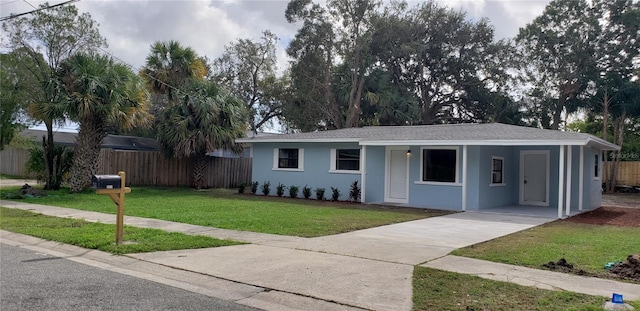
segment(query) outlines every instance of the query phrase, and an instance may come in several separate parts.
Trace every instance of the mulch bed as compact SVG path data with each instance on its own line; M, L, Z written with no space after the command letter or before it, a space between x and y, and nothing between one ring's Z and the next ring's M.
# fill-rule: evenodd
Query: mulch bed
M636 208L605 207L597 208L598 209L580 214L569 218L564 221L597 225L608 225L632 227L640 227L640 209Z

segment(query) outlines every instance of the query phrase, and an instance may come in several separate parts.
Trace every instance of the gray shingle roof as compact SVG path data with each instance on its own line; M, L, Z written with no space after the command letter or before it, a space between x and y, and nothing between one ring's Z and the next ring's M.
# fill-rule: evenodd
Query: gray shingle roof
M596 146L601 149L617 149L617 146L592 135L583 133L567 132L510 125L498 123L487 123L485 124L458 124L436 125L406 126L383 126L356 128L351 128L336 130L288 134L237 140L241 142L257 143L264 142L330 142L349 141L358 142L362 145L390 145L409 144L432 145L438 144L443 145L481 145L485 144L502 145L585 145Z
M158 151L158 143L155 139L151 138L117 135L108 135L103 140L101 147L106 149L125 150L152 151ZM74 146L76 142L77 133L61 132L54 132L54 141L55 143L67 146ZM46 131L43 130L27 129L20 132L20 135L38 143L42 143L42 137L46 135Z

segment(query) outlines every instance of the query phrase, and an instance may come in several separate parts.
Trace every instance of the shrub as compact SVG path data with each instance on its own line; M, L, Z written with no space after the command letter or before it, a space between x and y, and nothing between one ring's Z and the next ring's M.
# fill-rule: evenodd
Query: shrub
M312 192L311 188L306 185L305 185L302 190L303 197L306 199L309 199L311 197L312 193Z
M354 202L358 202L360 199L361 193L361 189L359 185L357 180L355 180L351 185L349 195L349 199Z
M259 182L255 181L251 183L251 191L254 195L255 194L257 193L258 185L259 187Z
M47 189L59 189L62 183L68 181L69 175L69 171L72 165L73 157L73 149L60 145L55 144L54 147L54 155L55 159L53 172L54 176L49 180L55 182L52 185L48 184L46 185ZM48 173L45 162L45 152L42 146L34 146L29 151L29 159L27 160L26 167L27 172L35 177L39 182L47 182Z
M278 197L282 197L284 194L285 189L286 187L281 183L277 184L276 193Z
M238 192L239 194L243 194L245 192L246 184L247 183L242 182L237 185Z
M331 188L332 192L331 196L331 200L333 201L337 201L338 200L340 196L340 192L339 189L332 187Z
M296 198L298 197L299 187L297 186L290 186L289 189L289 196L292 198Z
M325 189L323 188L317 188L315 189L316 195L316 199L319 200L323 200L325 199L324 195L325 193Z
M270 191L270 183L271 182L267 181L263 183L261 188L262 194L266 196L269 195Z

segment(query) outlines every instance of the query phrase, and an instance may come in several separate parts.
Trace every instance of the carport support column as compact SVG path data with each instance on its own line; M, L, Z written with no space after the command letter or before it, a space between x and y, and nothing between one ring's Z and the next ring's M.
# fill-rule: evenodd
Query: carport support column
M567 178L566 185L566 216L570 216L571 210L571 197L572 175L572 150L573 146L569 145L568 147L567 145L567 170L566 168L567 173L566 180Z
M579 168L579 186L578 193L578 207L579 211L582 211L583 209L584 182L584 146L580 146Z
M559 147L559 167L558 190L558 218L562 218L563 216L563 207L564 179L564 146L562 145L560 146Z
M361 197L360 199L361 203L365 203L366 182L366 145L363 145L361 151L361 164L360 162L361 168Z
M468 147L467 145L463 145L463 150L462 177L462 211L466 211L467 207L467 178L468 154Z

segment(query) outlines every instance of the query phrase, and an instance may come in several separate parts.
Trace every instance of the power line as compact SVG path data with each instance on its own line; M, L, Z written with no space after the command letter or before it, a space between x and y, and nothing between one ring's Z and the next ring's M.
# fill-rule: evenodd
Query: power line
M40 11L49 9L61 6L80 1L81 0L69 0L58 4L40 8L30 11L18 14L11 14L11 15L0 18L0 22L11 19L26 15L35 13ZM27 3L31 5L31 4L27 2Z

